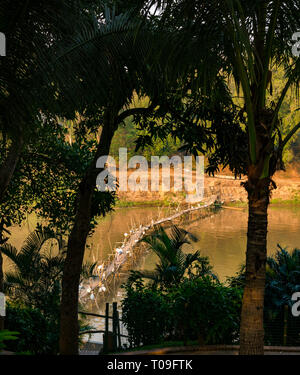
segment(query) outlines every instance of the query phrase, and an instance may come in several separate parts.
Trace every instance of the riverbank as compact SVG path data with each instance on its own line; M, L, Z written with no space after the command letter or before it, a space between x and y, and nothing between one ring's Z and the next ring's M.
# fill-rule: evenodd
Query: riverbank
M236 179L230 175L217 175L214 177L205 175L204 186L204 200L215 194L218 199L228 206L246 207L247 203L247 194L241 183L246 181L246 178ZM118 199L117 208L146 206L165 207L174 207L186 204L185 198L186 194L185 191L175 192L171 189L170 193L161 191L155 192L150 191L144 192L118 192ZM272 205L300 205L300 176L297 174L278 172L274 178L277 188L272 191L271 198ZM171 187L172 185L172 173L171 175Z

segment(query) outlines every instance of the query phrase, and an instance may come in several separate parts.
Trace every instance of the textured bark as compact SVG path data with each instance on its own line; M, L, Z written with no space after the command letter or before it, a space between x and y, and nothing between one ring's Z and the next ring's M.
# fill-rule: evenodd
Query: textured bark
M266 269L267 245L267 227L268 223L267 216L267 212L269 201L269 179L251 181L251 178L247 185L249 200L249 211L247 241L246 262L246 280L243 298L241 319L240 336L240 354L251 355L260 355L264 354L264 336L263 319L264 297Z
M78 334L79 330L78 319L78 290L83 259L85 250L86 240L91 228L90 224L92 216L91 210L93 193L96 186L96 178L99 172L96 168L96 160L101 156L108 155L115 128L114 122L107 119L103 127L95 157L80 185L80 193L78 207L73 228L69 236L67 254L64 269L62 283L61 317L60 320L60 354L65 355L74 355L78 354Z

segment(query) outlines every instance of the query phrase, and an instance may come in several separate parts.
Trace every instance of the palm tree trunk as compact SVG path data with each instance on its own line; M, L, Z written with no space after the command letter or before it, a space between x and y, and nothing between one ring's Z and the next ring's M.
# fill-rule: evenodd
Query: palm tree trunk
M248 191L249 211L247 240L246 263L246 279L242 307L240 334L240 354L253 355L259 355L264 353L264 336L263 319L264 297L266 268L267 246L267 228L268 222L267 215L267 211L269 203L269 179L265 179L261 180L257 179L251 183L251 178L249 178L246 188Z
M96 184L96 179L97 175L100 171L96 169L96 160L103 155L108 155L115 128L113 121L106 121L103 127L95 157L80 185L80 190L78 207L73 228L69 236L67 254L65 262L62 283L61 317L60 318L60 354L65 355L74 355L78 354L78 334L79 330L78 321L78 305L80 276L86 244L86 240L91 228L90 224L92 217L92 200Z

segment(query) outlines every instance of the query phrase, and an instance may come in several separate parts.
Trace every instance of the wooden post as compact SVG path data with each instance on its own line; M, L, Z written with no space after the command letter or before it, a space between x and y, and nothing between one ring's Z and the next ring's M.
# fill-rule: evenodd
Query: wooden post
M287 344L287 336L288 320L288 305L284 305L284 324L283 341L283 345L286 346Z
M114 351L118 350L117 349L117 334L118 336L117 327L118 324L117 319L118 321L117 312L117 302L113 302L113 343Z
M117 309L117 322L118 338L118 347L121 348L121 340L120 325L119 312Z
M109 326L109 303L106 303L105 316L105 333L103 339L103 351L104 353L108 351L108 344Z

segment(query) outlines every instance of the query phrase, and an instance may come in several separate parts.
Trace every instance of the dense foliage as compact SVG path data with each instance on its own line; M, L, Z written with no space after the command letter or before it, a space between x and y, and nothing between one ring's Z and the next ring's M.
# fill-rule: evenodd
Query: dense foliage
M132 271L127 283L123 286L126 292L126 296L123 301L123 320L127 328L131 343L135 346L155 344L167 341L180 341L197 340L201 344L235 344L239 342L239 333L241 304L245 281L245 266L242 266L236 276L228 278L225 283L220 283L214 274L207 258L202 258L199 253L194 260L194 268L188 272L184 265L184 261L195 254L184 254L180 247L187 242L188 233L176 227L172 228L169 235L161 226L151 235L147 236L145 241L152 250L158 255L159 259L154 272L145 272ZM296 249L290 252L279 246L275 254L267 259L266 287L265 292L264 311L265 345L299 345L300 320L292 316L291 309L293 303L291 299L292 294L300 290L300 251ZM199 267L203 272L196 272Z
M126 297L123 301L123 320L128 330L130 341L136 346L158 343L168 340L198 340L199 343L214 344L234 343L238 338L242 292L241 288L222 285L214 273L207 257L202 257L199 251L192 253L184 253L181 247L190 243L190 239L196 239L192 234L177 226L173 225L169 231L160 226L151 234L145 237L143 241L158 257L158 262L154 271L132 272L125 286ZM145 280L152 280L146 284Z
M58 354L60 311L61 283L65 258L66 244L62 237L57 235L47 227L39 227L28 236L20 250L7 243L0 247L0 251L8 258L10 265L9 269L5 272L4 281L5 292L8 297L6 326L9 330L13 329L20 333L18 340L8 344L8 348L13 351L28 351L34 354ZM82 278L92 276L94 264L85 263L82 270Z
M31 307L13 303L7 303L6 320L6 327L11 330L16 330L19 334L17 340L7 342L6 349L17 353L24 352L35 354L58 354L59 323L57 318L48 318L38 309Z
M123 320L128 331L130 341L136 346L158 343L169 340L197 340L202 344L228 344L236 342L238 336L241 302L242 295L240 289L227 287L208 276L193 280L185 279L181 284L175 285L164 291L143 283L141 275L134 273L125 286L126 292L126 297L123 301Z
M0 333L0 351L5 348L6 348L5 342L7 341L16 340L18 332L13 332L6 330L1 330Z
M278 248L274 254L267 259L266 276L266 283L264 305L264 316L265 338L265 343L269 345L281 345L285 344L295 346L300 345L300 321L298 317L294 317L291 312L292 303L291 296L296 292L300 291L300 252L298 248L290 252L278 245ZM235 277L229 278L229 285L232 287L238 287L243 289L245 281L245 268L243 265ZM284 337L286 328L286 340Z

